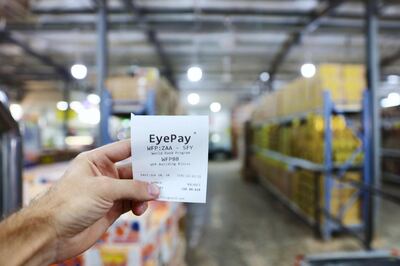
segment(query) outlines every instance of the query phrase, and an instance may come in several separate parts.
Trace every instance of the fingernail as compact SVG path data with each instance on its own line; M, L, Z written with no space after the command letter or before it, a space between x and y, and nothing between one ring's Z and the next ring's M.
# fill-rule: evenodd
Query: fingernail
M159 187L153 184L148 184L148 193L153 196L156 197L158 197L160 192L160 191Z

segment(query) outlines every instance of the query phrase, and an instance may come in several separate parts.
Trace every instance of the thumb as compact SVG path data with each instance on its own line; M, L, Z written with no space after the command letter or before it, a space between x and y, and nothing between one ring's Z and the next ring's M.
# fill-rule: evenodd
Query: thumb
M124 199L127 200L139 201L139 202L143 201L147 201L157 199L160 193L160 189L156 185L152 184L131 179L117 179L106 177L107 181L104 186L105 190L104 192L106 197L113 201Z

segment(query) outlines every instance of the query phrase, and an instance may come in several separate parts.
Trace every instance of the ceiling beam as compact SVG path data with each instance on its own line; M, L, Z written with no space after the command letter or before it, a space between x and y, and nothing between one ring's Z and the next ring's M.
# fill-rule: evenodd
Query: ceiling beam
M310 32L314 31L320 26L322 18L330 13L344 1L342 0L329 0L324 1L325 7L321 8L322 7L317 7L313 13L312 17L308 19L308 20L304 26L304 28L298 31L291 34L283 44L281 48L272 61L269 71L270 75L270 81L273 81L276 74L290 52L293 47L301 42L302 36Z
M201 15L235 16L257 16L302 18L307 17L311 18L313 16L312 12L305 10L286 10L270 9L248 8L217 8L207 7L201 9ZM177 8L147 7L136 7L141 14L148 16L149 15L194 15L196 12L195 8ZM56 7L57 8L34 8L31 10L33 14L40 15L66 15L95 14L95 10L91 8L68 8L68 9ZM355 12L344 12L346 13L331 14L333 18L346 19L363 20L365 15ZM109 15L128 14L127 10L123 8L114 8L108 8ZM399 21L400 17L397 15L381 15L380 20L383 21Z
M155 48L155 49L163 67L163 73L173 86L176 87L177 84L175 80L172 66L155 31L154 29L150 27L149 23L145 16L141 11L141 10L137 8L133 0L122 0L125 7L129 12L135 16L134 18L138 21L139 26L143 29L146 35L147 39Z
M48 21L39 23L29 22L8 22L7 27L10 31L27 32L52 31L69 31L76 30L90 32L95 31L96 26L94 21L84 21L70 20L68 21L55 19L54 21ZM290 33L302 31L309 24L300 21L286 20L280 21L249 21L233 22L232 25L237 33L277 32L284 33ZM148 23L156 33L169 32L183 32L192 33L195 25L195 20L188 21L184 19L177 18L172 21L168 20L160 20L154 21L149 18ZM343 34L347 33L352 34L363 34L364 28L362 21L351 22L331 21L325 21L318 24L318 32L324 33ZM127 30L137 30L140 25L135 17L133 19L115 20L108 21L108 27L110 31ZM202 27L198 33L213 33L226 32L226 26L223 19L219 21L201 21ZM381 23L380 28L381 33L390 34L399 36L400 28L400 20L396 22Z
M40 53L34 50L29 44L25 43L17 38L15 38L11 32L6 30L4 30L0 32L0 39L1 41L5 41L13 44L19 47L27 54L37 59L45 65L46 65L54 69L54 70L59 76L65 80L70 80L71 78L68 71L63 67L65 66L60 65L57 63L50 57Z

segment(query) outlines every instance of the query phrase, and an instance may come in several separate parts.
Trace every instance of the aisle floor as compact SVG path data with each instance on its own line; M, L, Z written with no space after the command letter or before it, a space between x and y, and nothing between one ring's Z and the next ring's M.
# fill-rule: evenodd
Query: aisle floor
M345 251L357 250L361 248L358 242L351 237L341 236L327 242L314 238L312 229L302 222L277 201L263 188L256 184L244 183L240 178L240 164L236 161L228 162L210 162L209 169L207 204L193 204L188 206L187 232L188 244L187 261L189 266L240 265L258 266L279 265L292 265L297 255L336 251ZM397 229L395 236L400 237L400 229Z

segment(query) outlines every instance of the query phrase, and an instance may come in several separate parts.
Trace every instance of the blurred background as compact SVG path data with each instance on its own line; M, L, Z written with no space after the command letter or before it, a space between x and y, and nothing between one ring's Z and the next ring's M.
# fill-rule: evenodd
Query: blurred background
M3 217L24 205L59 179L71 159L84 150L130 137L130 114L157 115L209 115L210 131L207 205L154 202L144 216L123 215L93 247L83 254L59 265L282 265L400 265L400 166L400 2L395 0L271 0L267 1L245 0L78 0L0 0L0 171L0 212Z

